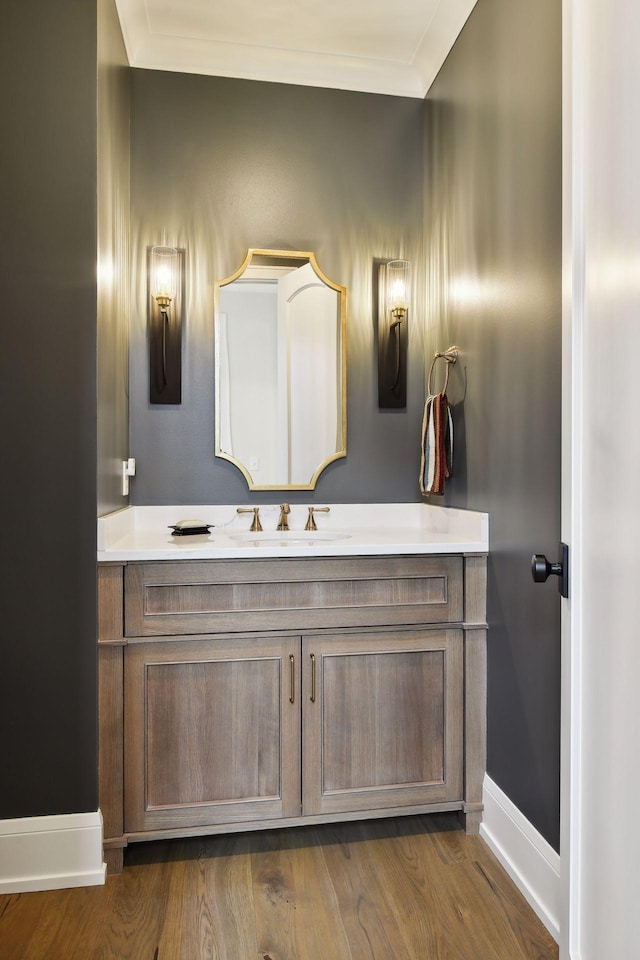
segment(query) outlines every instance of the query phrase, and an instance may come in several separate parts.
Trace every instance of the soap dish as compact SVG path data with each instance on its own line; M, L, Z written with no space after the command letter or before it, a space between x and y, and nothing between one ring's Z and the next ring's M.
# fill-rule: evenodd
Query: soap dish
M212 524L207 524L200 520L182 520L168 528L172 530L172 536L186 536L205 535L209 534Z

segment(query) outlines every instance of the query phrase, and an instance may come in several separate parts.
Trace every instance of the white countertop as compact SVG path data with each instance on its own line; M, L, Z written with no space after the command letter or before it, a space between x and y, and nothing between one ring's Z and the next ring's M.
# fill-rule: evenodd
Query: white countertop
M249 529L253 514L237 514L235 505L157 506L131 506L98 519L98 561L132 561L354 556L447 553L488 553L488 514L418 503L395 504L331 504L329 513L315 514L318 533L306 533L304 529L308 514L307 505L291 504L288 534L276 531L280 511L277 505L260 506L260 514L263 532L251 535ZM195 519L214 525L209 535L174 537L169 526L179 521Z

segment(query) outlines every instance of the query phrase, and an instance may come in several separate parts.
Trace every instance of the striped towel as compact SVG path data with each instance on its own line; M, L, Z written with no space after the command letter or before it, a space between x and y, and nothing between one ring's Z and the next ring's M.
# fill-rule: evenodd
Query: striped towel
M444 493L445 480L451 476L453 448L453 425L450 406L444 392L426 397L422 427L422 445L420 475L420 488L423 495L433 494L440 495Z

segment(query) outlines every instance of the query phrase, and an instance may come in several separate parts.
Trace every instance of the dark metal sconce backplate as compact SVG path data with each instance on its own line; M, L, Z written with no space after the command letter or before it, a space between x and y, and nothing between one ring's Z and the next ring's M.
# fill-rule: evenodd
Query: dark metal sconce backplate
M149 340L149 398L151 404L181 404L182 344L183 312L184 307L185 249L178 249L178 265L179 273L176 296L164 313L152 295L147 282L148 336ZM147 250L147 277L149 277L150 255L151 248Z
M378 381L378 408L383 409L406 408L408 324L409 311L405 312L400 322L394 324L394 318L387 308L386 285L386 263L378 263L377 268L377 299L374 308L377 313Z

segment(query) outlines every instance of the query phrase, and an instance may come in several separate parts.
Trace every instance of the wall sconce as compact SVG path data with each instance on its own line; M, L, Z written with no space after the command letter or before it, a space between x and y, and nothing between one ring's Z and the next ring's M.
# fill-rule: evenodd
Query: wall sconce
M159 245L148 248L147 274L148 280L148 313L150 376L150 404L181 404L182 330L184 291L184 251L166 245Z
M410 285L411 263L406 260L393 260L379 265L378 271L378 402L379 408L399 408L406 407L406 366L408 335L407 323Z

